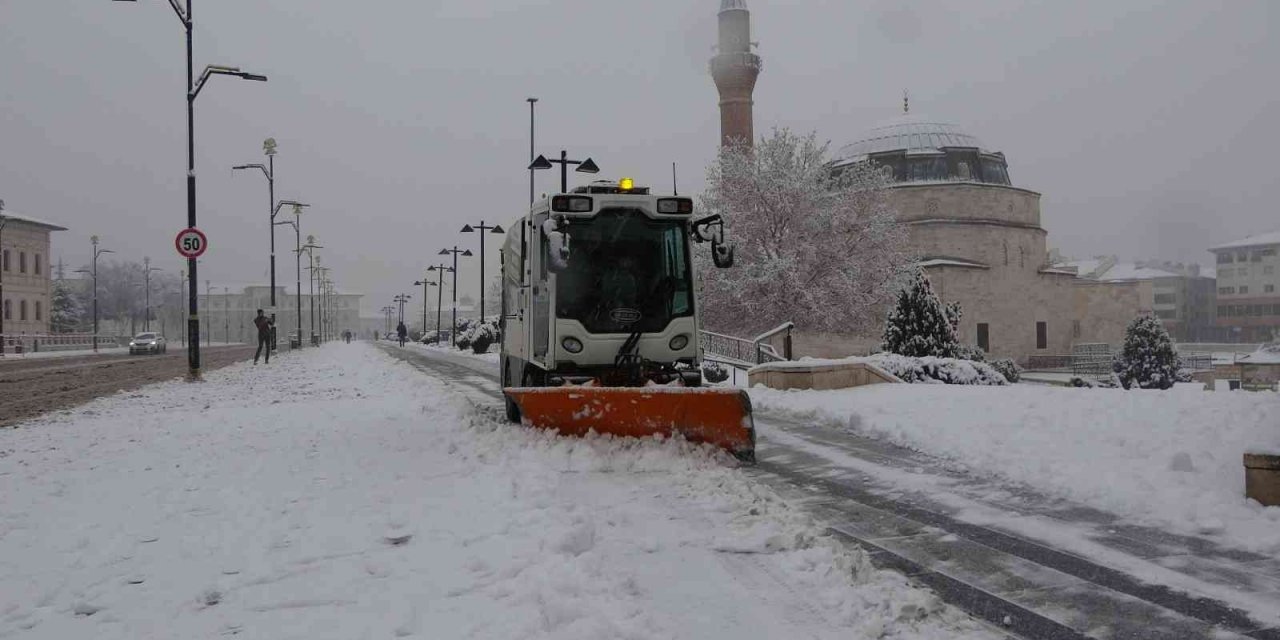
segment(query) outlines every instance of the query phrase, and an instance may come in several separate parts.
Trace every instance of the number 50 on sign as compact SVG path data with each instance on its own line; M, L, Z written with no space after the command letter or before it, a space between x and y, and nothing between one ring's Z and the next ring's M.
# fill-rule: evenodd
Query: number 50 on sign
M204 254L207 248L208 242L204 233L195 228L189 228L180 232L175 239L175 245L179 254L188 259L194 259L199 257Z

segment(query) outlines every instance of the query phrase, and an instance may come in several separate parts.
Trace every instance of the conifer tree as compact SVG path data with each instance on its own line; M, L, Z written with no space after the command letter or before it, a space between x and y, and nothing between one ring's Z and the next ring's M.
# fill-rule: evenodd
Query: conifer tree
M62 280L54 281L52 289L52 298L50 319L52 331L56 333L68 333L74 331L81 323L85 315L84 306L74 292Z
M958 304L944 306L933 292L931 285L923 270L917 269L910 285L899 293L897 304L890 312L884 333L883 349L888 352L911 357L921 357L932 356L950 358L956 357L959 346L957 327L961 314Z
M1113 367L1123 386L1128 389L1135 385L1143 389L1169 389L1174 385L1179 367L1177 355L1172 340L1162 324L1154 315L1147 314L1136 318L1127 326L1123 350L1115 356Z

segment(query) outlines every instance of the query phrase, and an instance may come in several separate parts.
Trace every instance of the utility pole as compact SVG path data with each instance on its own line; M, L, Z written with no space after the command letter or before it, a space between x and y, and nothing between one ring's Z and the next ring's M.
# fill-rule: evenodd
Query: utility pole
M211 346L211 339L212 335L211 324L212 309L211 288L211 281L207 279L206 282L206 311L209 315L206 319L206 332L208 335L206 339L206 344Z
M146 315L144 318L144 331L150 332L150 328L149 324L151 316L150 293L150 273L163 270L159 268L150 267L150 257L144 257L144 262L145 298Z

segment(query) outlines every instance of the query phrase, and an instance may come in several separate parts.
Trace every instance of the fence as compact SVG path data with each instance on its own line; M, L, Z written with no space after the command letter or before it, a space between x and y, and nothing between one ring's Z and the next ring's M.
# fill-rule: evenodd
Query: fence
M3 348L0 352L7 354L17 354L59 351L85 350L94 348L94 334L9 334L0 336L0 344ZM109 348L118 347L120 343L117 337L99 335L97 345L101 348Z

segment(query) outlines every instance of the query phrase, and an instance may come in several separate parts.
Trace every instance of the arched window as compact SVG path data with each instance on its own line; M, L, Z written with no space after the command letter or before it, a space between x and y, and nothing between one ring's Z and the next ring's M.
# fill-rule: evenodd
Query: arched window
M35 321L42 321L42 301L35 301Z
M6 249L3 252L3 270L7 272L11 271L10 262L10 251Z
M3 311L4 319L8 320L12 320L12 311L11 300L5 299L3 305Z
M1020 246L1019 249L1019 256L1020 268L1025 268L1025 261L1026 253L1025 248Z
M27 272L26 253L24 252L19 252L19 272L24 274Z
M19 321L27 321L27 300L20 300L20 314Z
M41 255L37 253L38 254L34 254L34 271L35 275L42 275L42 262Z
M1007 266L1009 265L1009 249L1007 241L1003 241L1004 265Z

